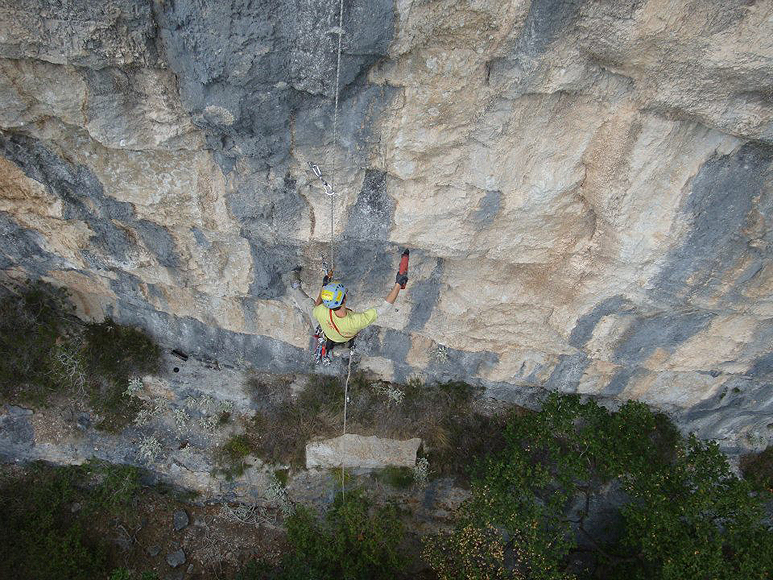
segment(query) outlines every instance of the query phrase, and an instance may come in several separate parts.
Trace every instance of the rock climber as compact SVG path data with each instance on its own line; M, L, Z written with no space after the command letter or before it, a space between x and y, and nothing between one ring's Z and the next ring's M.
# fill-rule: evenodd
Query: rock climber
M389 293L380 304L361 312L354 312L346 307L347 291L344 285L331 279L334 272L330 271L323 279L323 285L315 301L311 314L312 325L317 327L317 339L319 343L316 354L318 361L329 365L331 352L337 344L348 344L349 348L353 348L355 335L362 330L391 311L400 291L408 281L408 275L398 271L394 285ZM300 287L300 266L292 272L290 279L293 296L301 310L308 311L304 306L311 300Z

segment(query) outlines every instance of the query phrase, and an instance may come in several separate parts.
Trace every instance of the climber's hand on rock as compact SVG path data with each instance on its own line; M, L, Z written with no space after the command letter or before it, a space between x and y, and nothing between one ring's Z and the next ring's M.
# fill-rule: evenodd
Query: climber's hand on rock
M401 274L398 272L396 276L396 283L403 287L407 284L408 278L407 274Z
M327 273L323 278L323 286L325 286L331 282L333 276L334 270L332 269L327 272Z

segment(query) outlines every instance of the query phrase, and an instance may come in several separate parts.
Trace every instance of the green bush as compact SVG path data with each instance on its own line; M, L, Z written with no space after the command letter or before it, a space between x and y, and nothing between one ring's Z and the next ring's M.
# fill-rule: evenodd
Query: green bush
M445 533L428 537L425 542L423 556L425 560L437 574L439 580L498 580L510 577L505 565L505 543L500 532L490 524L479 526L469 524L458 528L454 533Z
M769 446L763 451L759 453L746 455L741 458L740 466L745 478L760 491L766 491L773 494L773 446Z
M344 501L342 494L337 496L323 523L318 522L310 511L300 508L287 521L288 540L292 551L284 560L283 567L286 578L314 578L325 580L391 579L404 569L406 563L399 549L403 536L403 526L394 507L385 507L372 511L369 501L360 493L354 490L348 493Z
M761 580L773 574L773 534L762 525L762 498L752 493L749 484L732 476L726 460L715 444L699 442L694 436L685 442L665 416L654 414L642 403L628 402L616 413L611 413L591 401L584 403L576 396L551 394L540 412L511 417L507 423L504 449L480 462L473 479L472 496L461 508L455 532L426 539L424 556L441 578L460 578L453 570L465 569L465 578L513 577L552 580L576 578L569 566L569 557L577 548L576 529L587 536L584 526L586 511L570 519L569 509L581 497L589 497L604 484L616 480L631 500L621 508L623 530L618 542L607 546L594 541L597 577L604 578L668 580L716 578ZM501 549L510 564L506 572L501 571ZM474 550L465 553L461 547L474 544Z
M30 477L4 486L0 493L0 511L3 515L3 524L0 528L0 560L10 577L36 579L78 579L89 580L104 573L105 553L101 547L88 542L81 522L70 513L69 507L76 498L74 483L77 473L77 469L58 469L50 477L42 470L36 472Z
M103 415L103 419L99 427L116 433L131 422L142 407L141 401L135 397L124 397L131 376L158 372L160 362L160 350L150 337L140 330L130 327L117 324L109 318L103 322L90 324L85 329L83 355L86 366L92 379L90 383L90 400L92 407Z
M107 548L100 538L91 538L87 532L94 514L118 514L132 503L139 490L139 474L135 467L111 465L101 462L90 462L82 466L54 467L41 464L31 466L26 476L7 479L0 486L0 561L7 577L36 580L88 580L107 576ZM77 503L81 509L72 510Z
M346 493L346 500L339 494L323 520L319 521L309 509L300 506L286 521L289 550L278 567L272 567L263 562L254 562L243 569L237 578L241 580L256 580L260 579L289 580L391 580L400 577L407 564L407 559L402 553L403 527L395 507L384 507L374 510L369 502L359 491L353 490Z
M88 496L89 500L88 507L98 513L107 512L113 514L124 512L130 505L139 492L140 488L140 472L137 467L129 465L117 465L91 459L84 468L94 483Z
M610 562L610 576L622 579L660 579L664 580L718 578L729 580L764 580L773 577L773 532L763 525L764 504L748 482L740 480L731 473L727 460L714 442L702 442L693 436L679 449L679 457L672 465L646 473L634 473L624 480L624 488L633 500L622 508L626 531L621 544L628 549L628 554L639 556L633 565L624 560Z
M150 337L142 331L131 327L116 324L112 319L108 318L104 322L89 324L85 332L86 347L84 353L88 367L93 373L122 385L124 389L132 376L138 374L155 373L159 370L160 350Z
M252 443L248 435L242 434L233 436L221 446L217 453L217 457L220 468L219 472L225 476L228 481L243 474L248 465L244 459L253 452Z

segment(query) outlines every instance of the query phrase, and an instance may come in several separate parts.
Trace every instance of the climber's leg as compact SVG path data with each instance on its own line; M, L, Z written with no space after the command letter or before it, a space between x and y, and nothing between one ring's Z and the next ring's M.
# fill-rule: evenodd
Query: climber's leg
M312 313L314 305L314 300L308 296L302 288L300 281L299 268L292 271L285 273L282 277L286 284L290 296L295 306L302 312L309 323L313 332L317 324Z

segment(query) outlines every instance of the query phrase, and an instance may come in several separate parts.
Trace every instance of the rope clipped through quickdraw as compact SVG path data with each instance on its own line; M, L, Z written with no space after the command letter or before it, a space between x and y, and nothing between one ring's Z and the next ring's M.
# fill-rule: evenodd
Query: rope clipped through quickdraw
M339 1L339 17L337 30L333 30L338 36L336 68L335 94L334 109L333 132L333 154L335 159L338 135L337 134L337 122L339 103L339 93L340 67L342 46L343 26L343 0ZM331 227L330 250L330 264L332 270L334 263L334 198L330 195L331 207ZM333 171L331 174L331 182L333 189L335 186L335 161L333 164Z
M338 26L330 31L338 35L336 63L336 71L334 101L333 130L333 139L332 150L333 156L331 176L329 185L324 179L319 168L315 165L310 164L315 174L322 182L325 188L325 193L330 197L330 235L329 258L329 270L334 270L334 251L335 247L334 232L335 176L336 172L335 159L337 149L338 137L337 123L338 119L340 75L343 29L343 0L339 0ZM352 349L350 347L347 375L344 386L344 398L343 429L341 449L341 480L342 498L345 502L345 442L348 401L348 386L351 374L353 355Z
M330 184L322 177L322 173L318 165L309 162L308 164L315 176L319 178L323 185L326 193L330 198L330 232L329 255L329 263L328 270L334 269L334 206L336 165L335 160L338 138L337 123L339 104L340 88L340 68L342 48L342 38L344 33L343 26L343 0L339 0L338 25L327 32L338 35L336 63L336 71L334 101L333 130L332 156L331 163Z

